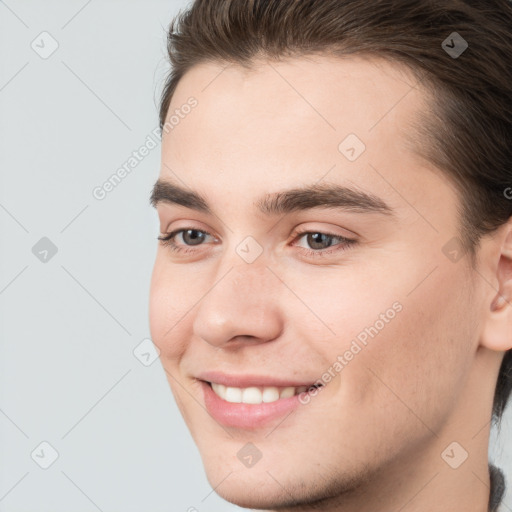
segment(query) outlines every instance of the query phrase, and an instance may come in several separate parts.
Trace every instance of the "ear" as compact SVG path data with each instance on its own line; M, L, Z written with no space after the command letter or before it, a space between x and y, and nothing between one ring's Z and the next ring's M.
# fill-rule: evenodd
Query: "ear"
M493 239L497 245L497 250L493 252L493 284L496 283L498 290L494 289L486 298L486 310L484 314L485 323L480 344L491 350L498 351L505 351L512 348L512 218L498 229L496 235Z

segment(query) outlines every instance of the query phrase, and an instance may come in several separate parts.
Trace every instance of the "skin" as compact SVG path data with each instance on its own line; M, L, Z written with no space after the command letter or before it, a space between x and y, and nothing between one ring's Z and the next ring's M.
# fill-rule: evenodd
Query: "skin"
M211 235L199 246L178 235L174 241L192 253L179 255L159 244L150 289L150 328L174 397L199 449L210 484L221 497L242 507L281 511L318 510L352 512L486 511L489 497L488 448L492 400L503 352L512 347L506 333L512 332L512 223L505 225L482 240L474 268L468 255L453 263L442 249L458 233L457 192L444 174L416 156L406 138L412 119L426 106L426 94L404 68L376 58L293 58L279 63L259 61L253 71L214 62L199 64L182 77L168 109L170 113L194 96L199 105L163 137L161 177L206 195L215 216L163 202L157 205L161 234L180 228L204 230ZM207 412L196 375L207 369L233 373L252 373L315 381L338 359L361 331L375 323L397 300L404 308L343 368L309 404L300 406L282 422L254 430L221 427ZM259 212L252 203L265 194L319 182L353 186L382 198L393 210L393 215L318 208L269 218ZM356 238L357 244L321 257L307 256L308 236L296 237L297 229ZM349 133L357 134L367 149L352 163L337 148ZM247 264L234 249L249 235L264 249L255 261ZM455 440L469 455L457 469L450 467L440 454ZM263 453L260 462L247 469L235 455L249 441Z

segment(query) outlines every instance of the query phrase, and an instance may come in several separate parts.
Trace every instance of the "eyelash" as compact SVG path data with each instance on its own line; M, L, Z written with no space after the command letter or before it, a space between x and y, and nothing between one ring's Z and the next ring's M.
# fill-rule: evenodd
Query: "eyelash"
M294 242L307 234L321 234L331 238L339 239L341 243L335 245L333 249L329 247L325 249L315 250L311 249L299 248L307 257L324 257L340 251L345 251L357 243L357 241L332 233L320 231L303 230L295 234ZM175 253L186 254L197 252L194 249L180 247L173 239L178 234L186 231L191 230L211 236L214 236L206 231L192 228L183 228L172 231L164 236L158 236L157 239L165 246Z

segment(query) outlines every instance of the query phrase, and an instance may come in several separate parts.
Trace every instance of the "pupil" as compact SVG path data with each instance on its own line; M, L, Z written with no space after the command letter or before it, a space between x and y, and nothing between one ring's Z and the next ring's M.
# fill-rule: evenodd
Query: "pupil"
M191 229L184 231L183 237L185 241L188 245L196 245L202 241L202 238L204 234L197 230L189 230ZM190 236L193 243L189 243L186 238L186 237ZM191 234L195 234L196 236L191 235Z
M326 247L322 247L322 239L323 237L330 238L329 236L322 233L314 233L307 236L309 237L308 241L309 245L313 248L321 249ZM330 243L326 245L328 248L331 244ZM320 247L314 245L319 243ZM325 239L323 242L325 243Z

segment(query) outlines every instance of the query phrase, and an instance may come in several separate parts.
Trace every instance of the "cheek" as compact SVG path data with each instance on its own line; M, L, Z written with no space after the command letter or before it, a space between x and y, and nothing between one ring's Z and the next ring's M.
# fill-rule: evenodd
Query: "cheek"
M157 258L152 274L149 298L149 323L152 340L160 351L162 361L179 358L185 350L183 331L190 317L188 313L189 309L185 286L183 286L183 279L179 273L179 269L172 271Z
M410 419L410 424L421 428L418 417L431 429L436 431L451 412L464 386L464 378L471 363L469 347L474 336L471 304L465 303L456 277L439 268L439 274L428 279L410 295L402 294L401 302L403 309L375 338L370 341L358 368L359 378L367 381L368 388L352 388L353 393L362 401L389 405L397 416L406 414Z
M400 300L403 295L402 289L404 285L394 277L388 280L382 277L386 275L382 268L370 269L358 269L342 266L332 269L320 269L314 272L290 272L282 274L288 288L294 291L283 294L282 299L285 313L293 322L294 329L301 333L314 349L325 356L328 361L334 362L339 355L350 349L352 340L358 340L361 347L365 347L364 342L370 344L371 340L381 338L393 323L397 322L402 313Z
M294 325L300 333L307 333L310 344L327 365L320 370L341 376L335 385L343 403L366 404L368 412L383 408L397 419L409 415L411 424L415 422L413 411L432 428L446 417L463 387L463 380L471 363L469 347L474 340L476 331L474 307L470 300L463 273L455 271L449 262L440 262L435 272L425 279L430 269L420 269L417 265L401 266L402 272L397 275L396 264L390 266L389 271L369 269L364 278L340 268L336 277L324 275L314 279L299 280L290 273L286 282L304 302L295 301L296 305L286 310L289 316L295 318ZM335 365L341 355L345 361Z

